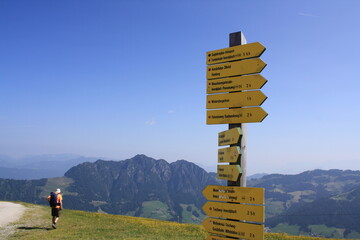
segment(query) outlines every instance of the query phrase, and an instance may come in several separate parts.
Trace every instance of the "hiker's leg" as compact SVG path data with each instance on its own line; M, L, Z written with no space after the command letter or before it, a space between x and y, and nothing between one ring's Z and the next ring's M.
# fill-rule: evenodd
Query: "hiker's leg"
M54 223L56 224L60 216L60 212L59 208L55 208L55 210L54 214L55 212L54 217Z
M52 224L53 222L54 224L55 217L54 208L51 208Z

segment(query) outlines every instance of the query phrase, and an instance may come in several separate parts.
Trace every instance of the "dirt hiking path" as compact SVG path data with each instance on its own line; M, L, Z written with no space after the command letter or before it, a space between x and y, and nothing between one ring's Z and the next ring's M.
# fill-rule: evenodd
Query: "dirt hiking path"
M9 202L0 202L0 227L3 227L9 224L10 223L17 221L23 214L26 208L20 204L17 204Z
M0 239L4 240L6 239L13 234L16 230L16 226L11 223L15 222L21 218L27 208L20 204L13 203L9 202L4 202L0 201Z

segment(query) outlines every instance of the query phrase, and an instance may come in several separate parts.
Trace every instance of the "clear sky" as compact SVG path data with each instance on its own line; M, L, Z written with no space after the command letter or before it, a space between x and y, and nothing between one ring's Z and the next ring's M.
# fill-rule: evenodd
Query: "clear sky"
M0 0L0 153L14 157L37 154L71 153L117 160L130 158L137 154L143 154L157 159L161 158L171 162L183 159L199 164L209 170L216 170L218 133L227 129L227 125L206 125L206 52L228 47L229 33L243 31L249 43L260 42L268 49L260 58L268 64L261 74L269 81L261 90L269 97L262 106L269 114L263 123L248 123L248 173L297 173L305 170L334 168L360 170L360 115L359 84L360 0L273 0L225 0L184 0L180 1L158 0L64 0L60 1L38 0Z

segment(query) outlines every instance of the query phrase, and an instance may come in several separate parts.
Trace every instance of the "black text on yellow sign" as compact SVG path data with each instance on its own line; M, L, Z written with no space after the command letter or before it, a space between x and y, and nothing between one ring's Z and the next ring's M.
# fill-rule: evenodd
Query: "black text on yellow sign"
M236 146L232 147L223 148L218 150L218 163L236 163L239 159L239 157L241 153L240 147Z
M260 239L264 239L264 225L256 224L245 223L234 221L219 219L208 217L201 223L207 231L211 233L226 236L237 238L248 239L253 239L251 240Z
M229 219L233 219L253 222L264 223L265 220L264 215L264 206L254 205L239 204L220 202L206 202L202 208L206 215L213 217Z
M225 237L215 236L210 235L204 240L230 240L230 239Z
M263 62L260 58L254 58L256 59L251 59L232 62L222 64L212 65L207 67L207 79L214 79L227 77L241 75L251 74L255 73L259 73L265 68L266 64L267 63Z
M242 133L241 129L238 127L236 128L234 128L218 133L218 146L223 146L228 145L235 144L239 143L240 137Z
M217 178L220 179L232 181L237 181L241 175L242 171L240 165L218 165L217 168Z
M262 44L258 42L254 42L254 43L245 44L217 50L207 52L207 59L206 63L209 64L213 64L238 60L250 58L259 57L266 49Z
M267 96L263 94L260 90L256 90L254 91L249 91L241 92L229 93L210 95L207 96L207 102L206 107L207 109L226 108L240 107L251 106L260 106L267 98Z
M241 108L229 109L215 110L211 110L207 111L207 124L233 124L242 123L261 122L268 114L260 107L251 107L247 108Z
M264 192L265 192L264 188L243 187L235 186L227 186L211 185L207 185L202 192L206 199L212 201L218 201L229 202L249 204L256 204L261 205L265 204L265 196Z
M232 77L223 78L219 79L207 80L207 94L230 92L248 90L261 89L263 86L267 81L262 75L258 74L253 74L255 75L248 75Z

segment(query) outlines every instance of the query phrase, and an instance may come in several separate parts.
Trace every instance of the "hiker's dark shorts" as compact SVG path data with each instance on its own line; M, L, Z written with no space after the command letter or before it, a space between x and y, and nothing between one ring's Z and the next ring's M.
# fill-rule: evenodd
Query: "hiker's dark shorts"
M59 208L52 208L52 216L56 217L60 217L60 212Z

